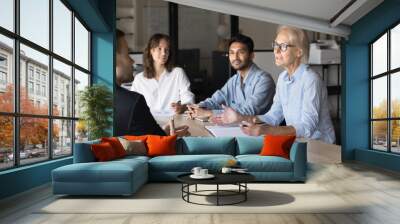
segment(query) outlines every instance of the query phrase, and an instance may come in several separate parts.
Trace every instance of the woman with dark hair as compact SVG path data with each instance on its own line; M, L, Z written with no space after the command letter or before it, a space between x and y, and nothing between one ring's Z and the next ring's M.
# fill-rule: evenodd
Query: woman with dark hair
M170 41L169 36L162 34L154 34L150 39L146 47L143 55L144 71L136 75L131 88L132 91L136 91L144 96L149 107L153 113L172 111L178 114L184 112L186 109L186 105L194 103L194 95L190 90L190 83L183 69L173 65L170 55Z
M134 61L130 58L129 53L128 44L125 38L125 34L121 31L117 29L116 34L116 75L115 79L116 83L114 102L115 110L115 117L114 121L115 125L115 136L132 135L146 135L148 134L164 136L170 134L175 134L179 136L185 136L189 134L187 126L176 127L172 132L169 124L164 126L161 128L157 123L146 104L145 98L139 93L127 90L121 87L121 84L132 81L133 65Z

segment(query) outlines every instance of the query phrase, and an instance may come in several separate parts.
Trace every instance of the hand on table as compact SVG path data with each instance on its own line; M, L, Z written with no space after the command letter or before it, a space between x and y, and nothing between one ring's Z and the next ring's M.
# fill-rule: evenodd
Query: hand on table
M190 136L189 127L190 126L185 125L181 125L183 126L175 127L175 132L174 130L175 135L177 135L179 137ZM168 134L170 133L170 125L168 124L163 127L164 131Z
M171 106L173 110L176 113L174 114L179 114L183 113L186 109L186 105L182 105L181 102L182 101L179 101L175 103L171 103Z
M224 111L220 116L223 123L228 124L236 123L241 121L242 119L242 115L237 112L230 107L223 105L222 106L224 110Z
M188 108L190 118L193 119L197 117L211 117L212 115L212 111L210 110L205 109L200 107L196 104L190 104L192 105L187 105L187 110Z
M256 124L252 122L242 121L241 125L240 125L242 132L246 134L247 135L254 136L258 136L268 134L271 132L273 127L263 124Z

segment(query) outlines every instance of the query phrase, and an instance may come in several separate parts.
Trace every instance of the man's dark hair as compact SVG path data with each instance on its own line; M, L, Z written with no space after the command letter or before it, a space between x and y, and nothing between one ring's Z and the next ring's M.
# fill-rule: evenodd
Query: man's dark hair
M230 39L229 43L229 47L230 47L232 43L237 42L241 43L247 46L249 53L252 53L254 50L254 44L253 40L249 37L245 35L241 34L238 34L236 35Z
M121 37L125 36L125 33L119 29L116 29L117 38L121 38Z
M117 36L116 40L117 48L117 53L119 50L119 39L124 37L125 35L125 33L119 29L116 29L116 38Z

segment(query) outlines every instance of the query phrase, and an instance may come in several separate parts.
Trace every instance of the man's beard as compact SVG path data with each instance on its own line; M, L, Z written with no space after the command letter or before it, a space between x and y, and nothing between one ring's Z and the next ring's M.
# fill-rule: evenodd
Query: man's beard
M237 65L238 66L233 66L231 62L231 65L235 70L241 70L249 66L250 62L251 61L243 61L243 62Z

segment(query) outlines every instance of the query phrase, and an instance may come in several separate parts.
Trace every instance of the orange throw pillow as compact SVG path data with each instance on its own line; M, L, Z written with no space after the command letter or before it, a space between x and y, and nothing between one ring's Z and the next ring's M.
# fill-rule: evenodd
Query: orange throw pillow
M278 156L283 157L287 159L290 159L290 149L292 145L296 138L297 137L292 135L286 136L280 136L266 135L264 138L264 142L263 147L260 153L260 155L265 156Z
M148 155L148 156L155 157L153 156L170 155L175 155L176 153L176 141L177 137L176 135L170 136L164 136L150 135L147 137Z
M126 150L125 150L120 142L117 137L103 137L101 140L101 142L106 142L110 143L110 144L114 150L115 154L116 154L117 158L125 157L126 155Z
M103 161L107 161L112 160L117 158L117 157L113 148L111 144L107 142L103 142L98 144L93 144L91 145L91 149L96 159L96 160L101 162Z
M148 137L148 135L137 136L127 135L126 136L122 136L127 140L131 141L135 141L139 140L145 142L146 142L146 141Z

